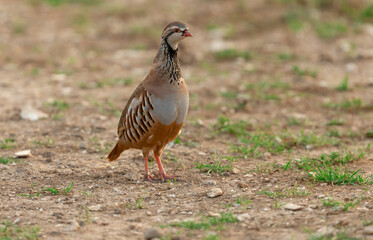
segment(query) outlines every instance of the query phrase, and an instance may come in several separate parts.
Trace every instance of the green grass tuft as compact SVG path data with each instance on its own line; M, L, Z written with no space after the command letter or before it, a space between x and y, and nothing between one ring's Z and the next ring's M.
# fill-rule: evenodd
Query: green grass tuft
M62 194L66 195L67 194L70 192L74 184L72 181L71 184L67 187L64 189L62 189L62 191L54 187L51 188L47 187L46 187L40 191L49 192L55 195Z
M344 120L342 119L332 119L334 120L330 120L329 123L328 121L326 125L331 126L339 126L344 125Z
M371 4L362 11L361 15L364 20L367 20L372 21L373 19L373 4Z
M348 29L346 25L344 23L335 21L331 21L333 22L322 22L316 25L316 31L319 37L326 39L330 39L335 38L341 36L346 33L347 33Z
M297 75L299 77L310 76L308 77L316 78L317 76L317 72L313 70L306 69L302 69L298 66L294 65L292 68L293 73Z
M363 176L358 174L358 173L361 169L355 170L357 171L348 171L346 166L344 169L340 167L336 167L325 165L321 166L321 168L318 164L318 166L313 168L312 172L307 172L308 175L313 179L317 181L331 183L331 184L342 185L353 185L357 184L361 185L366 184L373 184L373 180L368 178L364 178Z
M348 75L346 75L343 80L340 84L340 85L336 87L336 90L339 91L347 91L348 89L349 78Z
M214 173L222 174L225 172L232 170L232 167L233 169L232 163L226 164L228 165L223 165L220 160L217 160L213 163L205 163L207 164L201 163L194 163L196 168L200 170L201 171L209 173L207 174Z
M246 60L250 60L252 57L252 55L250 51L240 51L236 49L227 49L225 50L218 51L215 53L215 57L219 60L231 60L237 58L242 58Z
M358 111L364 109L373 109L373 105L367 105L363 103L361 99L357 98L355 98L351 100L346 100L340 103L334 103L330 102L322 105L324 107L337 110L352 111Z
M295 58L293 54L291 53L279 53L277 56L278 59L284 61L289 61L294 59Z
M50 5L55 7L67 4L80 4L88 6L92 5L96 5L100 3L102 1L100 0L43 0L45 2Z
M10 223L11 222L5 221L0 224L0 240L24 239L31 240L38 240L39 238L39 233L41 229L39 227L35 226L29 226L19 227Z
M220 116L217 123L212 126L215 131L215 134L221 134L228 133L237 137L240 143L241 144L232 144L231 147L232 151L245 158L250 157L260 157L264 152L277 153L285 151L290 151L295 147L302 146L307 147L311 146L316 147L331 145L338 145L341 140L325 135L318 136L312 133L307 134L302 131L297 135L286 132L277 135L269 132L264 132L260 131L252 132L248 131L251 127L247 122L243 121L232 123L228 117L224 116Z
M200 229L211 229L212 227L216 227L217 229L221 229L225 226L223 225L229 223L234 223L238 222L237 218L231 213L230 212L226 213L221 212L223 213L220 213L221 217L206 217L202 219L202 220L198 222L192 221L184 221L170 224L170 226L175 227L181 227L186 228L191 230Z
M277 187L279 188L275 191L273 191L268 188L265 190L264 189L258 192L259 195L266 195L270 198L275 199L289 197L293 197L306 196L312 194L305 189L306 188L299 189L298 187L298 183L296 183L294 187L289 189L290 188L280 188L280 186Z
M115 78L111 79L104 79L96 83L96 87L99 88L101 88L107 86L113 87L114 86L124 86L131 85L133 83L133 79L131 78Z
M218 122L212 126L218 134L221 133L227 133L232 135L241 136L246 135L249 130L250 126L250 124L244 121L240 121L236 123L231 123L230 119L227 117L222 115L218 117Z
M366 137L369 138L373 138L373 130L369 131L366 132Z
M5 138L4 140L0 140L0 148L3 149L12 149L16 146L15 141L15 139L13 138Z
M294 32L298 32L299 31L303 28L304 24L304 22L299 13L295 12L290 12L292 13L287 14L284 19L285 19L285 22L288 28Z
M314 235L310 235L307 240L362 240L362 238L358 238L350 237L344 232L339 232L334 235L335 234Z
M304 170L309 171L313 169L318 165L330 166L337 165L345 165L346 163L350 163L356 161L363 158L365 154L362 150L361 152L357 153L348 152L344 153L336 152L332 152L328 154L324 153L317 157L312 158L308 156L307 157L303 157L298 160L295 161L295 165L299 168Z
M10 163L15 162L14 158L12 157L0 157L0 164L6 164Z
M336 201L338 200L333 200L330 198L326 199L328 200L322 200L323 206L329 207L333 207L333 209L337 210L341 209L345 211L347 211L351 208L355 207L356 205L360 203L359 199L352 202L345 202L347 203Z

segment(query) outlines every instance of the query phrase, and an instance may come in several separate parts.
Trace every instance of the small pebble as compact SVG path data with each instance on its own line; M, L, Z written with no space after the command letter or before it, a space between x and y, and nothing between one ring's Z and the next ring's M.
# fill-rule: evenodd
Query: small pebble
M207 193L207 196L210 198L214 198L219 196L223 194L223 191L219 188L214 188L210 189Z
M212 180L208 180L203 183L206 185L216 185L217 184L216 181Z
M69 231L73 231L77 230L80 226L78 222L74 220L72 221L67 225L66 230Z
M26 158L30 156L31 154L31 150L27 149L29 150L25 150L21 151L15 153L15 156L18 158Z
M159 230L160 229L154 228L148 228L144 233L144 237L146 240L150 240L152 239L161 237L162 235Z
M271 159L272 155L270 154L272 153L266 152L263 154L263 158L269 160L267 159Z
M325 226L317 230L317 233L321 235L325 235L330 236L328 235L332 236L332 235L335 230L333 227L331 227Z
M101 211L102 209L102 205L100 204L96 204L98 205L93 205L87 208L91 211Z
M118 215L121 214L121 210L119 208L115 208L114 210L114 214Z
M234 168L230 171L234 174L239 174L240 172L240 170L236 168Z
M297 211L301 209L302 209L302 207L298 205L290 203L288 203L284 205L284 209L293 211Z
M214 212L208 212L208 214L207 212L208 216L213 217L220 217L222 216L218 213Z
M373 235L373 225L369 226L364 227L363 231L364 235Z
M27 106L22 107L21 112L20 114L22 119L30 120L32 121L36 121L40 119L48 118L48 114L47 114L36 109L30 106L26 105Z
M13 222L14 225L18 224L20 222L20 218L16 218Z
M241 188L247 188L248 186L248 184L242 181L238 182L237 181L237 185Z
M245 213L237 216L237 220L241 222L249 220L253 219L252 218L248 213Z
M132 181L136 181L140 179L141 178L140 174L136 171L131 171L127 173L124 177L129 180Z

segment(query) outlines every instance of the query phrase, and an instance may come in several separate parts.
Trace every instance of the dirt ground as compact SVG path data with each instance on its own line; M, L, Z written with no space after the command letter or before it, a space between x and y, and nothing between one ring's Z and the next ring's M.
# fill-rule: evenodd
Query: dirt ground
M373 171L372 139L368 132L373 130L373 25L366 21L357 21L337 9L323 9L294 1L221 1L129 1L112 0L108 1L28 0L0 0L0 158L0 239L144 239L144 234L150 227L160 232L163 239L373 239L371 228L373 221L373 195L371 183L339 185L311 180L307 172L294 166L297 159L333 152L364 151L364 157L345 166L349 169L356 170L365 178L371 178ZM116 161L109 163L104 159L116 140L116 129L121 111L133 90L146 75L158 48L161 32L166 24L178 19L188 24L193 37L182 42L179 51L183 74L190 92L190 107L187 120L177 141L166 148L163 158L167 173L183 176L181 182L142 182L144 164L139 150L128 150ZM285 136L316 136L316 141L295 142L289 149L274 152L261 146L255 154L233 151L233 147L251 147L252 143L243 142L239 133L224 133L224 126L236 126L242 121L245 134L261 133L274 136L277 143L288 141ZM318 28L325 21L341 21L346 28L331 36L324 36L335 30ZM195 167L205 163L211 166L219 162L232 167L219 173L202 171ZM46 118L30 121L20 116L29 107L48 114ZM17 151L31 149L29 158L12 159ZM213 198L206 196L212 188L220 188L224 194ZM233 220L214 224L210 222L230 215ZM217 127L218 119L225 115L230 122ZM157 167L153 160L149 166L156 175ZM363 9L368 1L355 1L362 4L354 7ZM348 79L348 89L340 86L343 79ZM286 206L291 203L300 210L289 210ZM328 199L337 202L334 207L327 204ZM196 230L181 223L194 223ZM45 188L58 189L58 195ZM73 183L71 190L64 190ZM290 161L289 169L283 170Z

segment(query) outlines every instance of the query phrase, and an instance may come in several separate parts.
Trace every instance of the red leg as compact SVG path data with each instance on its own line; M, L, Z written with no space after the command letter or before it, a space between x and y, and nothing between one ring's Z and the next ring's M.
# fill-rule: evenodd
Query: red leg
M151 175L148 168L148 156L144 156L145 168L144 182L145 181L153 181L151 180L155 177L151 176Z
M180 177L176 176L171 176L166 174L163 168L163 166L160 159L160 156L154 155L155 158L159 169L159 175L161 180L164 181L166 179L177 179Z

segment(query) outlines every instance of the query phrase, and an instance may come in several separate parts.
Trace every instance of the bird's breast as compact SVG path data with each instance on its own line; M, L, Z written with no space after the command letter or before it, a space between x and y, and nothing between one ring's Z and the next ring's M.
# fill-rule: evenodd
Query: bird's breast
M175 91L171 89L170 91L166 91L161 95L157 96L151 95L151 101L154 107L154 108L151 112L155 119L161 123L165 125L169 125L174 122L180 124L184 122L186 118L187 113L189 104L189 95L187 89L182 91L178 90Z

